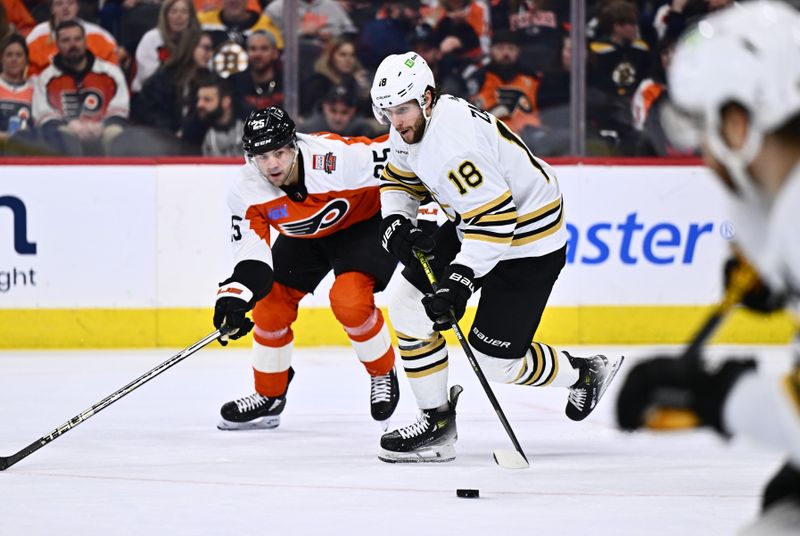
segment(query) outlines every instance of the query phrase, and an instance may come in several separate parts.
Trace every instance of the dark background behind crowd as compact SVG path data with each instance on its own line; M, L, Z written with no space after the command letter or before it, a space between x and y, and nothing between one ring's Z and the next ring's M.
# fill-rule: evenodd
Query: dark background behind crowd
M0 0L0 155L134 156L179 155L240 156L243 120L251 109L284 104L285 0ZM327 131L346 136L379 136L387 131L373 119L369 95L372 73L386 55L413 49L427 59L443 91L466 99L502 118L541 157L570 154L571 41L569 0L406 0L402 1L298 0L299 129L306 132ZM677 36L691 23L734 0L586 0L586 154L591 155L634 156L685 156L669 144L660 125L660 109L668 93L664 74Z

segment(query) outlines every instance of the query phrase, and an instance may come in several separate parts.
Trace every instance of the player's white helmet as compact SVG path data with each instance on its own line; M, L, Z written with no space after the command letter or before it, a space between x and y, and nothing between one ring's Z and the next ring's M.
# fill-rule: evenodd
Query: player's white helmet
M414 52L407 52L403 54L389 55L383 60L376 71L371 90L371 96L374 114L377 120L383 124L389 124L383 112L385 108L395 106L416 99L423 111L428 103L426 96L426 90L435 88L435 82L433 74L426 61L418 54Z
M800 111L800 13L779 1L761 0L744 4L736 4L703 20L680 39L668 72L668 81L671 103L663 117L665 127L673 142L684 147L698 147L703 141L716 159L728 169L739 190L748 197L755 193L745 169L760 150L764 134L775 130ZM745 145L739 150L732 150L722 139L720 130L721 110L728 103L738 103L748 111L751 125Z

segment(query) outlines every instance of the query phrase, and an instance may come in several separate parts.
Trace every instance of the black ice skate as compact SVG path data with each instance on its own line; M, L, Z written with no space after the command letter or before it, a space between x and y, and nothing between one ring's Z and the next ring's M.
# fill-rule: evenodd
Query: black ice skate
M571 365L579 370L579 380L569 388L569 396L565 411L568 418L577 421L585 419L594 409L618 371L624 359L624 355L617 358L608 358L602 355L597 355L587 358L573 357L567 353Z
M272 429L277 428L280 423L280 415L286 406L286 393L278 397L268 397L256 393L224 404L220 411L222 419L217 425L217 429L226 431L235 430ZM288 374L288 383L293 379L294 371L290 366Z
M415 423L383 435L380 442L381 448L379 459L385 462L394 463L447 462L455 459L455 450L454 446L457 439L456 416L456 407L458 398L463 390L461 386L455 385L450 388L449 410L441 411L435 409L421 410L420 415Z
M398 404L399 398L399 386L395 369L393 367L388 374L380 376L371 376L370 400L371 414L373 419L380 422L386 423L394 412Z

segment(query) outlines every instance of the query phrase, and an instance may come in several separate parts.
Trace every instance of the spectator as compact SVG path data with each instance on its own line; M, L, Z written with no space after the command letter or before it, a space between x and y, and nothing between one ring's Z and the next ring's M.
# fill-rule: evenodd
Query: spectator
M132 92L139 92L142 88L144 81L154 73L160 65L173 56L181 56L180 62L187 61L191 58L201 30L193 4L188 0L165 0L161 6L157 27L145 33L136 50L135 76L131 85Z
M7 138L19 130L26 128L30 122L33 93L33 87L30 81L25 79L25 70L27 66L28 54L27 46L23 37L17 34L13 34L0 41L0 144L4 144Z
M63 134L76 137L80 141L83 154L104 154L115 137L120 134L127 121L129 110L129 95L123 73L118 66L94 56L87 48L87 37L82 23L76 20L67 20L57 25L55 34L58 53L34 83L33 116L39 128L52 130L57 128Z
M332 86L345 84L350 87L352 92L356 95L359 109L372 110L368 105L369 82L367 73L360 64L356 57L354 44L349 40L342 38L336 38L331 41L327 48L319 57L314 65L314 73L303 81L300 91L300 113L305 117L310 116L317 108Z
M668 92L666 80L666 72L670 65L676 43L676 39L673 35L661 41L658 54L659 60L655 65L651 77L647 78L640 83L632 100L632 112L634 129L640 133L639 147L636 155L647 156L689 156L694 153L681 150L674 146L666 135L661 122L662 108L668 100Z
M278 49L282 49L284 44L281 32L269 17L261 13L248 10L246 4L246 0L224 0L222 9L198 14L203 30L210 31L214 42L214 55L212 61L212 70L221 76L226 77L246 69L248 60L246 49L247 45L247 37L253 32L260 30L273 34Z
M522 67L520 63L520 55L521 51L516 34L508 30L501 30L496 33L490 50L490 63L476 74L468 83L472 94L470 100L477 106L490 112L503 121L526 141L535 141L540 124L536 100L536 94L539 83L537 78Z
M193 5L197 13L202 13L210 11L219 10L223 7L223 0L193 0ZM247 0L246 7L247 11L259 12L263 10L259 0ZM269 0L267 0L268 4Z
M137 123L178 134L185 119L194 108L194 103L196 99L197 79L208 74L208 66L213 49L211 36L204 32L195 37L192 56L187 58L181 55L172 56L150 77L145 82L141 92L135 100L134 117ZM196 145L203 139L201 135Z
M545 156L558 156L568 154L570 147L570 101L571 79L571 39L568 33L564 33L562 37L561 60L557 67L545 70L540 74L537 92L537 103L539 110L542 135L535 146L538 154Z
M384 2L381 8L382 16L365 24L362 29L360 36L358 49L359 57L367 69L374 71L383 59L388 55L402 53L412 48L409 38L414 32L420 19L420 0L415 0Z
M645 75L650 71L651 59L649 48L645 42L638 38L638 13L636 7L625 0L614 0L606 4L599 14L598 23L599 38L591 41L587 69L587 107L590 123L607 142L612 153L633 154L636 137L632 127L631 100L634 92Z
M361 0L337 0L345 11L356 28L362 29L368 24L380 16L381 6L381 2Z
M478 64L469 64L464 68L457 63L446 58L439 46L439 39L427 23L417 26L415 33L409 37L410 49L420 54L427 63L439 85L442 93L448 94L464 98L470 96L466 86L466 80L472 77L479 68Z
M274 106L282 107L284 98L282 68L276 43L273 35L267 32L259 30L251 34L247 42L248 66L246 70L235 74L230 77L235 100L240 106L240 114L244 118L253 110L259 110Z
M15 28L11 23L8 18L7 10L5 6L4 2L0 2L0 41L4 40L11 35L15 33Z
M670 0L657 10L654 17L653 24L659 40L666 38L674 40L684 31L687 25L708 14L726 7L734 3L734 0Z
M241 141L243 133L244 121L237 116L236 106L229 81L212 74L198 81L196 108L196 118L208 127L200 149L204 156L241 156L243 150Z
M63 22L75 20L82 26L85 37L86 46L93 57L118 65L119 61L116 40L105 30L95 24L81 20L77 17L79 7L78 0L50 0L51 20L38 24L27 37L27 42L29 49L29 61L28 76L38 75L51 63L53 57L58 51L57 45L54 39L55 29Z
M336 0L298 0L298 12L300 23L298 31L301 41L316 41L317 46L323 46L332 38L339 37L345 34L356 34L357 30L347 13ZM265 12L279 27L284 28L283 12L284 0L274 0L265 8Z
M569 2L559 2L552 0L509 0L509 8L505 20L492 19L495 32L504 29L508 29L516 33L521 49L521 60L524 67L533 72L537 72L557 67L560 63L563 27L569 21Z
M11 32L10 30L15 31L24 37L29 34L36 24L27 7L22 0L3 0L0 3L0 41Z
M488 13L484 4L470 0L439 0L439 6L423 11L424 18L436 32L440 45L441 50L444 55L451 55L462 64L479 61L488 51L490 41L489 36Z
M346 34L354 34L358 31L345 11L336 0L297 0L299 48L299 64L302 70L310 68L313 63L334 38L338 38ZM285 19L283 15L284 0L272 0L265 11L281 28L285 28Z
M363 136L371 138L378 135L378 128L367 119L357 116L357 104L355 96L347 85L335 85L328 92L322 102L321 109L314 114L309 120L300 125L305 132L329 132L343 136Z

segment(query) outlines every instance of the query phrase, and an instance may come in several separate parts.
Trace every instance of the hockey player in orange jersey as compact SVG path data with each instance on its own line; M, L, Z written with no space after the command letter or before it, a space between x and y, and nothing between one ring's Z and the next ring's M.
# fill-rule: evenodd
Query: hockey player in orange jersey
M222 405L219 430L234 430L277 427L286 402L286 393L294 372L290 365L294 338L292 326L297 317L299 301L333 269L335 279L329 294L331 307L371 379L370 401L372 418L385 423L396 408L399 396L391 339L381 311L375 306L373 293L386 288L397 262L381 248L379 237L380 210L379 177L389 152L387 139L345 138L331 134L311 135L297 134L293 120L280 108L272 107L251 112L244 126L243 145L247 162L241 169L227 197L232 214L232 238L235 266L232 276L219 285L213 322L215 326L231 332L219 340L238 339L254 328L253 363L256 393ZM271 228L278 232L274 241L270 240ZM245 316L251 309L254 323Z

